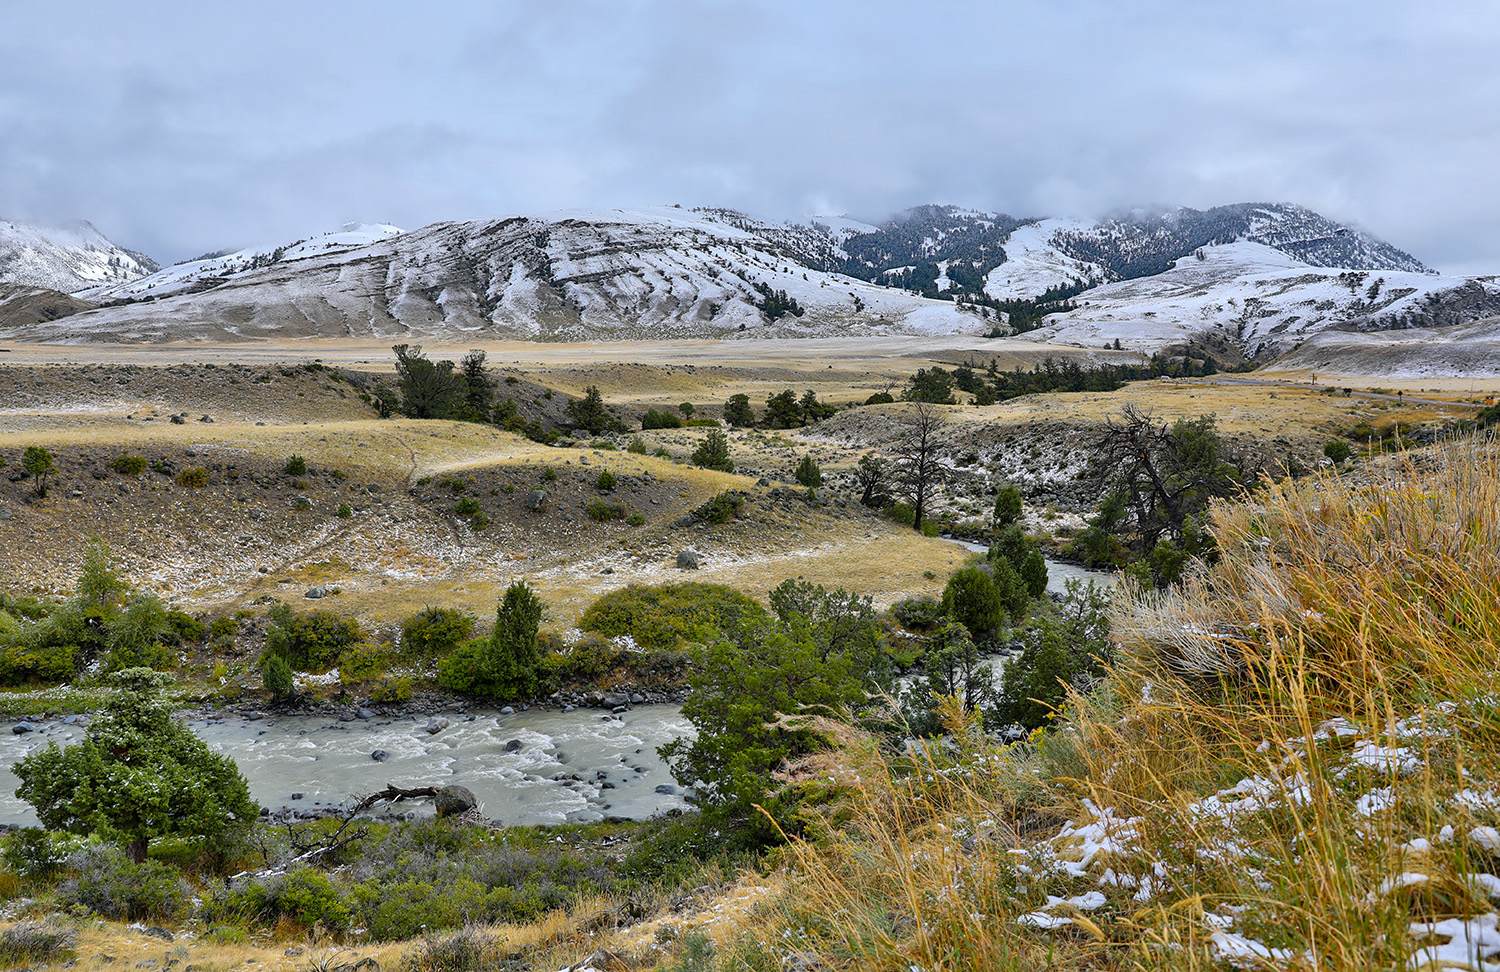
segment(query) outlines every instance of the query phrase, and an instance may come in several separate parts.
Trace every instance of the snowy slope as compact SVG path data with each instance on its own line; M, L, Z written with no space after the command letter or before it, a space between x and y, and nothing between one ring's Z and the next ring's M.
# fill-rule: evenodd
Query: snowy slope
M332 252L357 248L400 234L403 230L392 225L351 223L335 231L281 245L256 247L215 257L176 264L146 277L89 288L78 295L95 303L168 296L207 289L238 274L285 260L289 261Z
M1399 379L1438 378L1473 378L1493 380L1500 372L1500 317L1489 317L1472 323L1442 327L1402 329L1376 332L1353 332L1333 328L1316 334L1263 372L1269 377L1279 370L1304 370L1330 375L1344 374Z
M96 285L124 282L145 276L159 269L157 264L144 255L118 247L86 221L52 225L35 222L0 222L0 283L11 283L71 293Z
M265 249L173 268L126 286L100 290L92 298L128 301L17 332L0 327L0 338L65 341L234 339L276 336L404 336L476 334L558 340L984 332L989 323L949 302L929 300L805 266L788 255L793 243L812 230L759 223L742 216L670 208L644 211L578 210L535 216L441 223L356 246L315 247L304 255L289 245L275 261L264 260ZM770 320L761 288L786 292L806 313Z
M1429 323L1457 323L1500 312L1500 277L1464 278L1405 271L1357 271L1313 267L1263 243L1240 242L1201 248L1201 254L1182 258L1166 273L1098 286L1076 297L1076 310L1049 317L1047 325L1024 336L1032 339L1098 347L1118 339L1127 347L1154 350L1200 332L1216 332L1235 342L1249 356L1265 358L1285 352L1312 333L1334 327L1368 331L1418 326Z
M1037 297L1054 287L1070 285L1076 281L1097 282L1113 279L1113 275L1107 267L1071 256L1056 245L1054 240L1063 235L1086 232L1098 225L1090 221L1067 219L1049 219L1016 228L1004 244L1005 262L992 269L985 277L984 293L999 300L1023 300Z

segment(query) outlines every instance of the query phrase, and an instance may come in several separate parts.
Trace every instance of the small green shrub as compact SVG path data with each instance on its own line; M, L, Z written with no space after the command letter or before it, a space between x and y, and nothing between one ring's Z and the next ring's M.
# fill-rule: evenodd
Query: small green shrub
M147 461L143 456L132 454L120 454L112 463L113 470L121 475L140 476L147 468Z
M558 475L555 469L551 466L546 466L541 473L541 479L546 482L553 482L557 480Z
M430 606L405 619L401 626L402 636L401 640L402 652L406 657L425 662L435 660L449 653L470 636L477 619L472 615L455 609Z
M897 523L906 526L913 526L915 522L915 510L910 506L903 503L894 503L886 508L884 512L888 518Z
M480 501L476 498L471 496L463 496L456 501L453 507L453 512L460 516L472 516L483 511Z
M812 489L822 485L822 476L820 466L809 453L801 459L794 472L794 478L797 483L805 487Z
M665 459L671 459L672 456L664 446L660 446L651 454L655 457Z
M868 405L872 405L893 404L896 400L894 396L888 392L878 392L868 397L863 404Z
M0 961L9 966L36 966L75 959L78 934L75 930L47 924L28 922L6 928L0 935Z
M645 455L648 451L645 442L638 436L632 438L627 447L626 451L633 454Z
M0 644L0 687L27 687L58 684L73 678L76 672L78 645L46 645Z
M608 492L613 490L616 485L616 478L611 471L606 470L600 473L596 480L595 485L596 490L602 492Z
M344 519L348 519L352 517L352 508L347 504L341 504L337 509L336 513L339 518Z
M12 832L5 840L0 852L0 858L11 871L24 878L31 879L47 879L61 871L68 857L59 849L50 832L40 827L25 827Z
M694 510L693 515L711 524L721 524L729 522L737 513L744 501L743 496L733 491L725 491L718 494Z
M617 519L623 519L626 515L626 508L621 504L612 504L597 498L588 504L586 511L591 520L598 522L606 522Z
M455 480L443 480L439 482L439 487L445 487L455 494L461 494L465 492L468 485L466 481L453 479Z
M1352 449L1348 443L1341 439L1335 439L1327 442L1323 449L1324 456L1329 459L1336 465L1340 465L1352 455Z
M167 610L165 617L166 624L170 628L171 636L178 642L197 643L203 640L207 632L206 626L200 621L190 615L178 610Z
M642 417L642 431L682 428L683 421L679 416L669 411L659 411L653 408L647 410Z
M383 678L395 658L395 653L389 645L365 642L348 647L340 656L338 666L341 684L353 685Z
M646 519L643 514L636 512L629 515L626 522L632 527L638 527L642 526L646 523Z
M719 632L731 632L744 620L765 617L765 610L753 599L727 586L694 582L653 586L631 585L604 595L587 608L579 622L580 629L609 637L629 635L642 647L651 649L672 648L680 642L710 640Z
M285 463L283 471L288 475L297 476L301 476L307 474L308 469L306 461L303 456L296 454L292 454Z
M280 654L269 653L262 656L260 667L264 689L274 698L281 699L291 695L295 689L294 672L288 661Z
M408 701L412 696L412 686L410 680L403 675L383 680L371 687L369 694L371 701L379 703L398 703Z
M940 602L930 596L922 595L897 602L891 606L890 613L903 627L915 631L927 631L936 626L945 616L945 612Z
M210 478L209 471L203 467L190 467L179 472L176 477L177 485L189 488L202 488L207 486Z
M356 620L338 615L330 611L317 611L297 614L288 605L278 605L269 612L272 622L267 631L266 652L283 656L294 670L321 673L333 667L341 653L350 646L365 640L365 634Z
M119 847L102 845L75 853L69 861L76 874L60 884L57 891L58 902L64 906L79 906L104 917L130 921L175 919L185 912L190 902L189 888L184 880L171 868L160 861L149 859L139 864L132 863Z
M332 931L341 931L348 927L351 914L349 906L327 875L303 866L283 876L253 881L234 891L210 908L216 913L242 916L272 924L283 917L307 928L319 923Z

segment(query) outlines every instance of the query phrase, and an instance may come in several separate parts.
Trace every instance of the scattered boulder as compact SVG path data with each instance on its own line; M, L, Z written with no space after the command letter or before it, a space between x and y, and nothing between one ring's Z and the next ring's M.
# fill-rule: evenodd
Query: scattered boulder
M12 727L13 734L20 735L30 733L34 731L34 727L23 722L16 724Z
M304 595L304 599L321 599L327 597L327 590L321 586L316 586L307 590Z
M443 817L461 814L476 807L478 802L473 792L466 787L454 784L450 784L439 789L435 795L434 802L437 815Z
M522 741L518 739L512 739L505 744L504 751L507 753L512 753L519 752L523 747Z
M376 762L385 762L389 757L389 753L382 749L376 749L371 754L371 759Z
M695 570L699 569L700 563L700 558L698 553L690 550L680 550L676 556L676 568L684 570Z
M528 497L526 503L527 509L534 512L539 512L544 510L548 497L546 490L540 489L536 489L531 492Z
M663 795L675 795L677 792L676 787L670 784L660 784L655 787L655 793Z
M169 942L174 940L174 934L166 928L158 926L150 926L145 929L144 934L149 937L154 937Z
M431 734L437 734L449 725L449 720L445 717L436 717L429 720L424 727L425 731Z
M172 414L169 418L170 423L176 425L181 425L185 424L186 420L182 415Z

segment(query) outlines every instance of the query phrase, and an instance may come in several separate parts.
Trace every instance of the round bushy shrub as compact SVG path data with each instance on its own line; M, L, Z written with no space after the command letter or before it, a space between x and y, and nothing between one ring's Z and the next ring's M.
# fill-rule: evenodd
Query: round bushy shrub
M292 454L288 459L284 467L284 472L288 475L298 476L305 475L308 470L307 464L305 458L297 454Z

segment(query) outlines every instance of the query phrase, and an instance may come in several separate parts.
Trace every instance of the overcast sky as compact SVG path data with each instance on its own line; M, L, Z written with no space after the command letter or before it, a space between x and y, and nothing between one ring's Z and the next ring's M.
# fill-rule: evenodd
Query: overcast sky
M229 3L0 1L0 219L88 219L114 240L170 263L219 247L281 242L360 219L413 227L437 220L583 206L726 205L777 218L838 211L873 219L921 202L948 202L1024 215L1093 215L1126 205L1293 201L1359 225L1449 272L1500 272L1500 7L1491 0L1256 0L1086 0L886 2L882 0L527 0L483 3L310 0Z

